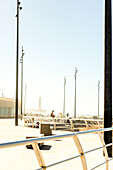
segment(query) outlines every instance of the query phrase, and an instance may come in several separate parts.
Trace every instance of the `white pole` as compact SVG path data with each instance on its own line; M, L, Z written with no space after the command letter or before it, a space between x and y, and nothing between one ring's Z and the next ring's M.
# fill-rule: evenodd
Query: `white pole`
M64 77L64 99L63 112L63 116L65 116L65 89L66 81L66 77Z
M76 118L76 76L78 69L77 71L77 67L75 67L75 76L74 74L75 78L75 96L74 109L74 118Z

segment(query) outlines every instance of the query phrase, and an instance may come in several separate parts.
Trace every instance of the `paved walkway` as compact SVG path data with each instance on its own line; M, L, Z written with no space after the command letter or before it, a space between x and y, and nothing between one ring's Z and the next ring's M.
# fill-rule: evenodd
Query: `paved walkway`
M6 149L0 149L0 169L3 170L35 170L39 168L39 167L34 151L30 149L28 149L24 146L20 146L18 147L14 147ZM49 142L44 142L44 146L42 147L41 151L43 155L46 165L71 157L78 154L77 149L74 143L72 138L67 138L67 139L48 141ZM17 127L14 126L14 119L0 119L0 143L5 142L26 139L26 136L31 135L35 135L39 134L39 130L34 128L28 128L23 126L23 122L19 120L19 126ZM97 134L86 134L88 135L83 135L79 136L82 145L84 150L85 151L89 150L93 148L101 146L101 143ZM103 151L102 149L97 151L96 151L86 154L87 165L89 170L98 164L105 161L105 159L103 156ZM82 168L80 158L79 158L60 164L56 166L47 169L54 170L63 170L63 169L67 170L71 170L73 169L78 170L82 170ZM53 131L53 134L61 134L70 133L72 132L60 131ZM110 165L109 170L113 170L113 161L110 161ZM102 170L106 169L104 165L96 169Z

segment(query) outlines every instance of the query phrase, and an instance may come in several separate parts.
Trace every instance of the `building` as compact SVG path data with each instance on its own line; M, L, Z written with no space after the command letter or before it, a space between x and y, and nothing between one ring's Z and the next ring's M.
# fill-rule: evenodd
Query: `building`
M11 117L15 117L15 99L12 98L0 97L0 118ZM18 107L19 107L18 112L18 117L20 114L21 103L19 100Z

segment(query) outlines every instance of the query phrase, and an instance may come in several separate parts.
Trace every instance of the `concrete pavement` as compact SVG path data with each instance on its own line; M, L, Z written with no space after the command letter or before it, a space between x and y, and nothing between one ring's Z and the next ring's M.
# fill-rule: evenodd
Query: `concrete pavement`
M40 168L35 155L34 151L30 149L28 149L24 146L18 146L20 147L15 147L3 149L0 149L0 169L3 170L34 170ZM78 152L74 142L72 138L64 138L66 139L56 140L44 142L44 146L41 149L42 154L44 158L46 165L71 157L72 157L78 154ZM34 128L28 128L23 126L23 122L19 119L19 126L15 127L14 119L0 119L0 143L19 140L26 139L26 136L34 135L38 135L39 134L39 130ZM79 138L84 150L85 151L89 150L93 148L98 147L102 145L98 136L98 134L87 134L85 135L80 135ZM99 150L86 154L86 158L88 169L92 168L98 164L105 161L105 157L103 157L103 149L99 149ZM64 170L62 169L69 170L73 169L78 170L82 170L82 167L80 158L76 158L76 159L54 166L47 169L54 170ZM63 134L70 133L72 132L60 131L53 131L53 134ZM113 161L110 161L109 165L109 170L113 170ZM96 169L104 170L106 168L105 164Z

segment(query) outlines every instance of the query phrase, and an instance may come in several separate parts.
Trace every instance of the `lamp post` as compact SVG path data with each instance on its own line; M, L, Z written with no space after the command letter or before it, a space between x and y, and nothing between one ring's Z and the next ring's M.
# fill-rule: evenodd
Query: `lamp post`
M66 81L66 77L64 77L64 99L63 112L63 116L65 116L65 91Z
M99 105L100 93L100 81L98 81L98 119L99 117Z
M17 16L16 14L17 20L17 42L16 57L16 95L15 110L15 126L18 126L18 65L19 51L19 10L22 10L22 7L20 7L21 2L20 4L19 0L17 0Z
M105 0L105 29L104 34L105 32L104 45L104 128L112 127L112 8L112 4L111 0ZM104 132L104 138L105 144L112 143L112 131L108 131ZM112 146L108 146L107 149L109 158L110 157L112 157Z
M24 105L24 113L25 115L25 110L26 98L26 93L27 85L25 83L25 92Z
M75 67L75 76L74 74L75 78L75 96L74 109L74 118L76 118L76 80L77 70L78 72L77 67Z
M20 60L21 66L21 119L22 121L23 111L23 57L25 53L24 54L23 45L22 48L22 55Z

